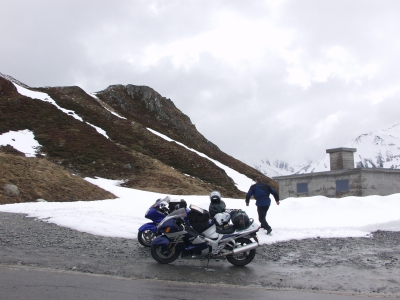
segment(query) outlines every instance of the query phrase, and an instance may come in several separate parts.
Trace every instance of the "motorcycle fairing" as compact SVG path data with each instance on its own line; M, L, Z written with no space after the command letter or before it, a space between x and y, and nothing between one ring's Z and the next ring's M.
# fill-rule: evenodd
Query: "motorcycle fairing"
M184 256L190 255L201 252L206 252L208 254L209 250L205 251L203 250L208 249L208 245L206 243L190 245L187 248L182 240L178 239L175 242L177 242L177 244L176 248L184 253ZM158 237L153 240L152 245L156 245L165 246L163 247L169 246L171 242L175 241L171 241L165 236L163 235Z
M170 243L170 242L167 237L163 236L159 236L152 241L152 245L169 245Z
M248 228L241 230L236 231L232 234L228 234L223 236L221 239L222 240L228 239L234 237L240 237L245 236L249 234L254 233L258 231L258 227L254 224L251 224Z
M198 244L191 246L187 247L182 247L183 243L180 248L181 252L181 256L182 258L195 256L200 257L205 257L208 253L209 255L210 251L208 245L204 243L200 244Z
M232 237L236 237L239 235L237 234L226 234L228 235L224 235L221 239L222 240L227 239Z
M156 205L150 208L149 208L145 215L145 218L149 219L154 220L155 223L159 223L160 222L165 218L165 214L157 210L157 206Z
M149 222L150 223L143 224L138 230L139 232L147 230L153 231L151 232L156 233L157 229L157 225L155 223Z

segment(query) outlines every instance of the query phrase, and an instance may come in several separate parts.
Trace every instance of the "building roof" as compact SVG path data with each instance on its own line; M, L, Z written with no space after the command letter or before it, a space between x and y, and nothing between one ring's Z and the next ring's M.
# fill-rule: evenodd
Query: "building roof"
M351 174L364 172L377 173L400 173L400 169L375 168L353 168L353 169L331 170L332 171L316 172L310 173L296 174L281 176L277 176L272 178L275 180L281 180L288 179L313 177L322 176L326 176L344 174L346 173Z
M327 149L326 152L327 153L344 152L355 152L358 150L355 148L351 148L339 147L341 148L337 148Z

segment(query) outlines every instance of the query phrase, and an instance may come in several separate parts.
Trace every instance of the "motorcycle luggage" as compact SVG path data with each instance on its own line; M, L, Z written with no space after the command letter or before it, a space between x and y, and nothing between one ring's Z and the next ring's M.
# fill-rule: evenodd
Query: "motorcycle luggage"
M239 230L247 228L250 224L250 220L246 212L239 209L240 210L232 210L231 213L231 220L235 229Z
M181 208L185 208L187 207L187 203L186 201L182 199L183 200L177 201L170 201L169 204L169 208L170 212L171 212L177 209Z
M199 207L194 205L190 205L190 210L187 214L188 218L190 222L192 221L196 222L207 221L210 219L210 215L208 211Z
M193 228L195 230L199 233L203 232L205 230L210 227L210 215L208 211L193 205L189 206L191 208L187 215L188 220L190 224Z

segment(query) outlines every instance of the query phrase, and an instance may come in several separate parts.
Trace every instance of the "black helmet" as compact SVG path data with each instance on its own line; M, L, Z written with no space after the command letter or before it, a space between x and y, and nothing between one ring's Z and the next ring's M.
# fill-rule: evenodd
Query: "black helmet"
M220 203L221 199L221 195L218 191L214 191L210 193L210 200L212 204L216 204Z

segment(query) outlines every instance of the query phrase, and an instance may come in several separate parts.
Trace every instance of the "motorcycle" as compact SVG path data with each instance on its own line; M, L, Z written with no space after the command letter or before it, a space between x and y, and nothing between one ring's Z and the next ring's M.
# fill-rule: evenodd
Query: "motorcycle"
M217 214L213 219L209 219L208 211L194 205L190 205L190 210L178 209L167 216L157 225L157 233L161 234L153 240L151 247L151 253L153 258L160 263L165 264L173 262L180 256L181 258L208 259L207 267L211 259L225 258L232 264L236 266L243 266L249 264L254 258L256 253L256 249L259 245L257 234L260 226L255 224L251 218L245 229L236 229L234 225L229 225L230 214L226 212Z
M150 247L153 240L156 236L157 226L169 213L177 208L186 207L186 201L182 200L178 202L173 202L169 196L168 196L163 199L157 199L155 203L147 210L144 217L153 221L142 225L138 230L138 240L140 244L146 247Z

